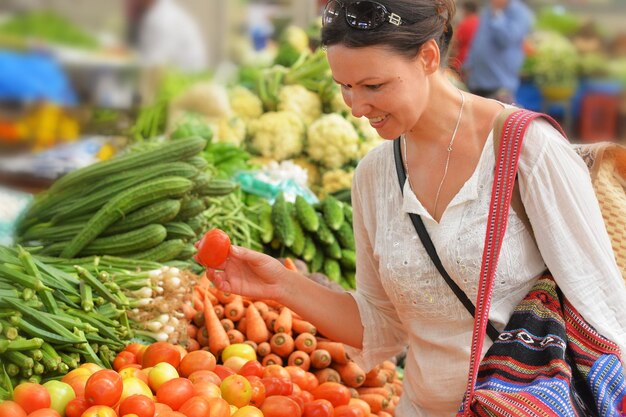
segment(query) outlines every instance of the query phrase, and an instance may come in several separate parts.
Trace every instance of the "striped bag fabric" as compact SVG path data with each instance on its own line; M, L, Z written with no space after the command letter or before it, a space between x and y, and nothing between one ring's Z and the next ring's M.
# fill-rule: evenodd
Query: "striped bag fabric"
M616 345L599 334L583 318L561 293L549 272L539 279L528 294L516 307L509 322L481 361L480 356L483 347L497 262L504 235L516 177L518 159L525 130L533 119L544 115L523 110L511 112L505 120L500 141L488 223L476 307L467 390L457 417L468 416L543 416L547 417L610 416L618 417L626 414L622 410L626 392L626 381L620 359L620 351ZM557 128L557 122L547 117Z

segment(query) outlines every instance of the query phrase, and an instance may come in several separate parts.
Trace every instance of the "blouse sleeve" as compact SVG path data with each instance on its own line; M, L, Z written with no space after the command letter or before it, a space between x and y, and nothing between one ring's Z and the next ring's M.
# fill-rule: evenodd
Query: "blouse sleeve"
M533 229L538 247L547 266L564 294L582 316L604 336L618 344L622 353L622 363L626 357L626 287L616 262L602 216L586 165L562 136L545 121L536 121L531 124L527 132L519 166L519 177L521 197Z
M375 221L376 217L372 194L367 199L360 193L359 182L369 181L371 186L373 179L369 179L362 169L357 169L352 186L353 222L356 246L356 291L351 293L357 303L364 330L362 349L346 346L348 354L358 365L367 370L399 353L408 343L407 330L404 329L394 306L389 299L382 285L378 271L379 266L378 259L373 250L372 239L376 228Z

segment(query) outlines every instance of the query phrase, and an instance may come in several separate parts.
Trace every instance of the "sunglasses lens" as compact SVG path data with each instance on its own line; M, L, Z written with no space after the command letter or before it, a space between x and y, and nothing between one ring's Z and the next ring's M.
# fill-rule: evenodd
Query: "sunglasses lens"
M324 25L330 24L339 16L342 6L340 2L336 1L329 1L325 7L323 12L322 23Z
M378 3L370 1L356 1L346 6L346 19L349 25L355 28L364 30L376 28L384 23L387 15L387 11L384 6Z

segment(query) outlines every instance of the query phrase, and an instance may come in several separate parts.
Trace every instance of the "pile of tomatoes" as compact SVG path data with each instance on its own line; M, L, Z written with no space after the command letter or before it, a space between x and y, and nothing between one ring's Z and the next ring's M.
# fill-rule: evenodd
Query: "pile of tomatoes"
M65 375L60 381L49 381L44 384L24 383L14 388L13 400L0 403L0 417L253 417L366 417L375 416L366 402L353 397L347 386L334 382L319 383L315 375L295 366L263 365L257 360L254 350L244 344L232 345L221 354L222 364L218 364L215 355L205 350L187 352L181 347L163 341L147 346L133 342L117 355L112 369L104 369L92 363L84 364Z

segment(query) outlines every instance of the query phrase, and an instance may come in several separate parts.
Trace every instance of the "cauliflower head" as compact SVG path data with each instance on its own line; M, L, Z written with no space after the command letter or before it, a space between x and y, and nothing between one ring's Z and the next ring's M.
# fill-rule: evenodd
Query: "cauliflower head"
M315 93L305 88L304 86L298 84L282 86L278 94L278 102L277 111L291 111L297 114L301 117L305 124L309 124L319 117L322 113L322 102L319 96Z
M250 145L251 150L265 157L271 158L277 161L281 161L298 155L302 152L305 127L301 119L296 113L289 111L279 111L275 112L267 112L257 119L250 122L248 126L251 137Z
M284 30L282 34L282 41L286 42L293 46L296 50L300 52L304 52L309 50L309 37L304 29L294 25L288 25Z
M255 119L259 117L263 114L263 105L261 99L255 94L247 88L238 85L229 90L229 94L230 104L234 113L244 119L244 120Z
M330 113L322 116L316 120L308 127L307 134L307 152L311 159L318 162L325 167L331 169L336 169L341 167L350 161L358 158L359 144L359 135L352 123L340 115L335 113Z
M224 117L217 119L209 119L208 123L214 133L214 142L221 143L229 143L240 147L246 137L247 129L246 124L242 118L237 116L233 116L231 117Z
M330 101L330 108L331 112L338 113L345 115L351 115L351 108L346 104L341 91L337 90L334 93Z
M343 189L347 189L351 188L354 170L349 170L347 171L340 169L326 171L322 176L322 190L324 194L329 194Z

